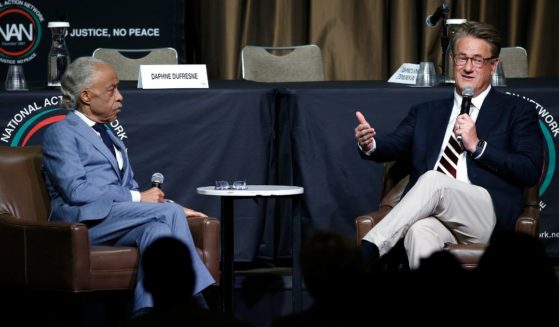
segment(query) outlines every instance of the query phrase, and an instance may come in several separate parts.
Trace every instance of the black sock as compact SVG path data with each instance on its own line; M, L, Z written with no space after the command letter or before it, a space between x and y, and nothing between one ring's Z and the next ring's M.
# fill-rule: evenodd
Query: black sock
M366 266L370 266L377 262L379 260L380 256L378 247L373 243L362 239L360 247L360 251L363 262Z

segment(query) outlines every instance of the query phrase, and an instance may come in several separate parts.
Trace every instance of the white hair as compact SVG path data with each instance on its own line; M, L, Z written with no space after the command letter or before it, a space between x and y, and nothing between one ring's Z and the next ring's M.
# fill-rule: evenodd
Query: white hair
M62 107L68 109L77 108L81 92L90 86L97 64L107 64L103 61L92 57L79 57L70 64L64 74L61 80L62 103Z

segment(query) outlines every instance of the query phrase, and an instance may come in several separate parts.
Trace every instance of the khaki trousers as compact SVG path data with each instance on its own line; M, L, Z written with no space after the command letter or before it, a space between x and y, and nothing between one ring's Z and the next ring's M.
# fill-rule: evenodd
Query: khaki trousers
M484 188L457 180L440 172L428 171L419 178L417 182L393 209L370 231L362 238L373 243L378 247L381 256L390 250L403 236L409 263L411 269L417 269L422 258L429 257L432 253L442 250L445 243L481 243L488 242L496 222L494 210L490 195Z

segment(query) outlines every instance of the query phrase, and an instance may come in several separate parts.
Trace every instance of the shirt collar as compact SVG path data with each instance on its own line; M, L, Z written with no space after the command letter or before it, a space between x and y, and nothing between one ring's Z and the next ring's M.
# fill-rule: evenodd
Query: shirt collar
M483 103L488 94L491 89L491 85L489 85L486 89L477 96L473 98L472 99L472 105L476 107L477 109L481 109ZM462 101L462 96L458 93L456 89L454 91L454 98L455 104L457 104L459 107Z
M81 119L90 127L92 127L97 123L90 119L81 112L77 110L75 110L74 113Z

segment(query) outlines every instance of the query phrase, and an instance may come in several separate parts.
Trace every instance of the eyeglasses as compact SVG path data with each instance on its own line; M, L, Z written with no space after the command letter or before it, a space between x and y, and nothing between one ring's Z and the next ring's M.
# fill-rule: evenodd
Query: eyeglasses
M228 181L218 180L220 181L215 181L215 189L218 190L225 190L229 189L240 190L244 190L248 189L246 182L247 181L234 181L232 185L230 185Z
M477 68L481 68L488 61L496 59L498 57L492 57L484 58L480 56L469 57L465 55L453 55L452 57L454 62L456 66L464 66L471 58L472 65Z

